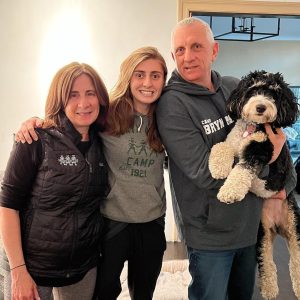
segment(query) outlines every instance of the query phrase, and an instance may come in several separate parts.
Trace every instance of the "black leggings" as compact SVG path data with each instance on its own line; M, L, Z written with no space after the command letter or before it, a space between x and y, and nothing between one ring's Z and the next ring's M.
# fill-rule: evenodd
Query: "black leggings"
M121 274L125 261L128 260L128 286L131 298L134 300L151 300L153 295L157 279L161 270L163 255L166 248L166 241L164 233L164 227L155 221L145 223L130 224L115 236L104 242L102 250L102 256L98 271L97 287L96 288L99 299L104 300L115 300L121 292L120 274Z

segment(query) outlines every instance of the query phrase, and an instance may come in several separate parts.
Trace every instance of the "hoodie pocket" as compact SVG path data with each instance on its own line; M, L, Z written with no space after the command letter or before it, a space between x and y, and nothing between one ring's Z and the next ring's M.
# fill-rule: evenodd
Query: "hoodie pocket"
M235 228L241 224L241 218L240 203L228 204L223 203L216 200L212 200L209 204L209 210L207 224L207 229L212 229L219 232L226 232L231 231Z

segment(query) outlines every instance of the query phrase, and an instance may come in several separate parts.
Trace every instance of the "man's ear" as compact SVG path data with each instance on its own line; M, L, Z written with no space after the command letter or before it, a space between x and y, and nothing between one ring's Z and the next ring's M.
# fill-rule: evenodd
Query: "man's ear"
M212 61L213 62L215 61L218 55L219 49L219 43L215 41L213 46Z

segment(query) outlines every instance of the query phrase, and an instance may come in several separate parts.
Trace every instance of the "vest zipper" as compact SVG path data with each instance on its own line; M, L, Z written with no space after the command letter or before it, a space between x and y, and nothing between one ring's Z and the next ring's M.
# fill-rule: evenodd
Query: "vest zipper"
M92 171L92 165L88 160L86 157L85 159L88 165L89 169L89 173L92 173L93 169Z
M77 235L78 227L77 212L78 206L82 199L86 196L88 187L89 185L90 174L92 173L92 165L88 160L86 156L84 156L85 158L85 160L88 166L88 170L84 187L84 191L82 193L81 197L77 203L75 208L74 211L74 224L73 222L74 235L72 244L72 248L70 258L70 265L72 265L72 263L74 252L75 246L77 242ZM66 275L67 279L68 278L70 277L70 273L68 272ZM70 266L69 269L70 271Z

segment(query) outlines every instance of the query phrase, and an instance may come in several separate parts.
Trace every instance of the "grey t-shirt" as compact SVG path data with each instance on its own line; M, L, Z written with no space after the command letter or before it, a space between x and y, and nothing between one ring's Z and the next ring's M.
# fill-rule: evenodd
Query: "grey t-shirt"
M163 173L163 164L165 153L158 153L149 147L147 140L146 131L148 124L148 116L136 115L133 129L126 133L120 136L111 136L101 132L101 136L103 143L104 152L109 168L109 181L111 188L106 200L102 203L101 210L104 217L120 222L133 223L139 223L152 221L160 217L165 213L166 208L166 204Z

